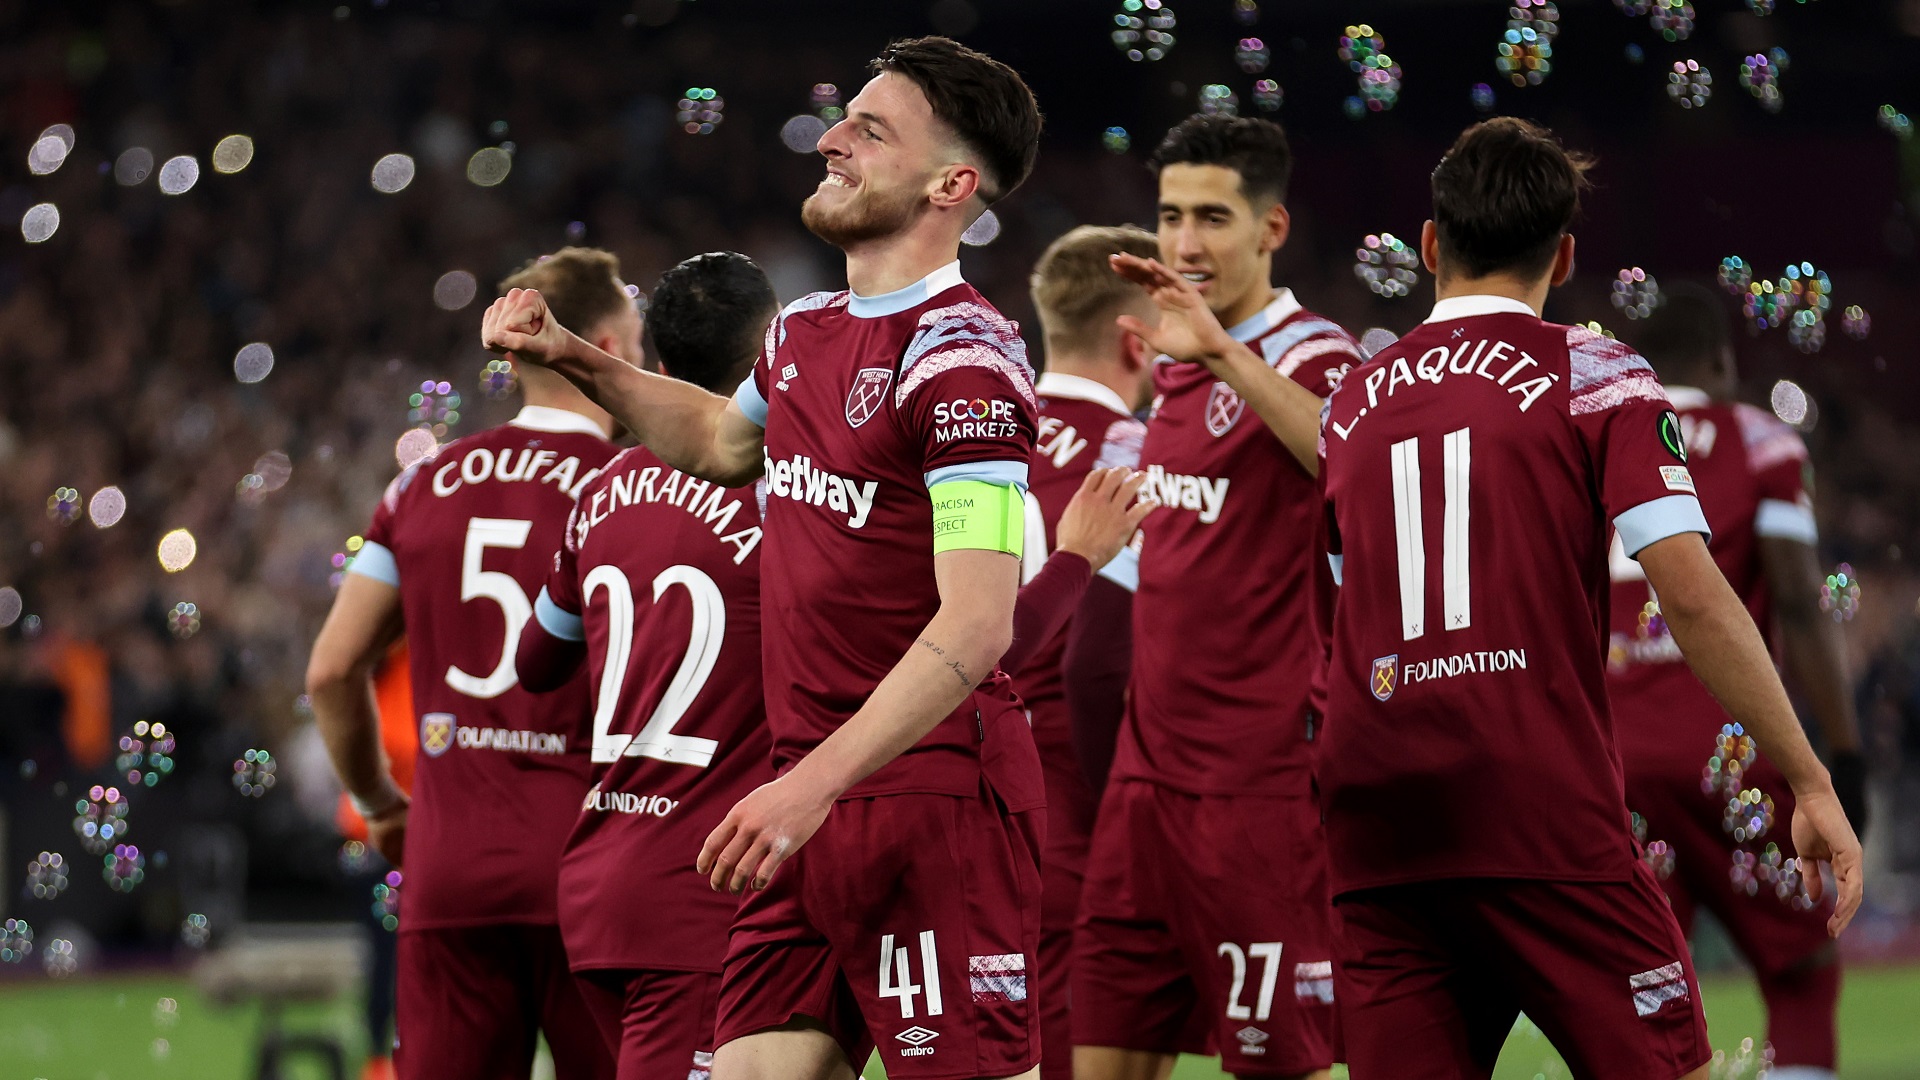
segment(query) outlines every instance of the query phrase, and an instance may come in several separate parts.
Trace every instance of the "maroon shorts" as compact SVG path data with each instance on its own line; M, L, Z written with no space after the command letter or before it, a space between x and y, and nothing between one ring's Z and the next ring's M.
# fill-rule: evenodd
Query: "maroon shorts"
M1457 879L1379 888L1347 894L1337 902L1341 1014L1352 1080L1462 1080L1489 1077L1510 1030L1522 1011L1546 1034L1577 1076L1605 1080L1676 1080L1712 1057L1686 942L1650 872L1636 863L1631 881L1616 883L1578 883L1501 879Z
M654 1080L660 1078L706 1080L711 1066L720 978L717 973L599 969L581 973L583 994L602 1035L617 1060L617 1080Z
M1223 1071L1241 1076L1288 1075L1326 1068L1333 1062L1333 985L1324 843L1317 810L1308 797L1187 795L1142 780L1114 779L1106 787L1089 859L1072 979L1074 1044L1171 1053L1221 1053Z
M995 1077L1023 1073L1039 1061L1037 998L1029 993L1039 938L1041 812L1010 812L985 785L976 797L907 794L849 799L836 803L819 831L777 871L768 889L747 895L734 921L722 979L716 1043L721 1044L804 1017L819 1023L838 1041L857 1073L876 1043L888 1075L895 1078Z
M397 946L396 1047L394 1062L399 1080L526 1080L533 1060L537 1032L545 1034L559 1075L587 1080L612 1080L615 1061L587 1009L579 984L570 972L557 926L498 924L474 927L399 930Z
M1830 896L1809 910L1796 911L1777 896L1771 884L1756 882L1753 894L1736 885L1730 872L1736 844L1722 826L1723 800L1701 793L1697 762L1683 770L1675 768L1663 772L1629 771L1626 787L1628 807L1646 819L1648 842L1665 841L1672 851L1672 872L1661 882L1683 931L1690 932L1696 910L1703 906L1713 913L1758 972L1767 974L1800 968L1833 946L1825 926L1833 908ZM1795 801L1781 773L1764 757L1751 767L1745 779L1775 801L1776 823L1761 841L1744 846L1759 850L1768 842L1777 843L1784 858L1795 856L1789 826Z
M1047 829L1042 865L1042 906L1038 985L1042 1038L1042 1080L1072 1080L1072 1031L1068 1004L1073 946L1097 801L1080 768L1066 728L1068 719L1063 699L1034 704L1036 744L1040 752L1047 797Z

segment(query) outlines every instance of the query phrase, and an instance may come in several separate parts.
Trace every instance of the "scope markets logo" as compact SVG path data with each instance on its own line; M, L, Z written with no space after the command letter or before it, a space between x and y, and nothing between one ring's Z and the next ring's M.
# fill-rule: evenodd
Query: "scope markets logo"
M1012 438L1019 434L1016 405L1010 400L975 398L937 402L934 407L935 439L939 442L970 438Z

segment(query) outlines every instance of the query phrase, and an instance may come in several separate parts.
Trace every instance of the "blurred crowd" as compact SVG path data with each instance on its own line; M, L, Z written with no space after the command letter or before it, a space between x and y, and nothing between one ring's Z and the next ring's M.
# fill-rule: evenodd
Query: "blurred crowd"
M781 124L823 108L812 84L830 81L851 98L868 57L890 32L963 31L997 9L963 3L880 14L858 34L806 20L729 24L707 4L549 5L545 11L471 2L396 11L362 1L351 6L269 5L243 13L212 3L0 7L0 224L52 202L60 224L42 243L0 237L0 587L0 783L13 817L2 869L15 873L36 850L70 841L55 784L90 784L112 772L114 741L138 720L163 720L181 740L180 820L227 821L247 830L258 890L288 889L330 873L332 799L301 701L304 662L344 560L390 476L424 382L442 440L507 420L516 402L490 396L476 327L495 280L538 253L570 243L610 248L642 291L671 263L702 250L738 248L766 267L784 301L835 282L840 267L798 224L797 205L821 173L818 159L782 145ZM1879 320L1865 343L1835 334L1817 365L1790 351L1778 330L1747 341L1748 399L1766 404L1776 378L1798 379L1815 406L1807 421L1825 551L1850 565L1862 591L1848 633L1876 779L1880 857L1920 881L1920 535L1920 472L1910 355L1916 316L1895 301L1914 290L1912 155L1905 204L1866 211L1885 232L1846 251L1858 263L1833 270ZM1033 181L999 209L999 236L963 256L969 278L1025 323L1027 268L1048 241L1076 223L1152 220L1144 149L1191 102L1140 89L1102 90L1135 145L1117 154L1085 103L1060 100L1077 83L1049 71L1035 81L1054 120ZM1316 137L1344 170L1399 152L1423 178L1435 148L1472 117L1463 91L1457 123L1382 146L1331 135L1300 138L1294 238L1280 261L1282 282L1355 329L1404 330L1424 315L1424 283L1397 303L1371 295L1353 274L1353 245L1382 222L1417 231L1420 185L1390 215L1360 212L1341 175L1313 158ZM1601 206L1581 243L1598 254L1548 316L1628 328L1607 299L1614 251L1636 259L1635 234L1684 224L1634 219L1632 189L1651 181L1603 165ZM287 789L256 805L234 794L230 762L254 746L280 755ZM678 99L686 86L717 86L725 111L709 134L688 133ZM71 148L53 172L30 168L30 151L54 124L71 126ZM377 191L369 170L387 154L409 154L415 171L401 191ZM229 134L246 134L253 154L236 173L218 171L212 148ZM194 156L198 180L178 195L160 190L160 162ZM511 168L491 186L468 178L474 153L501 148ZM271 349L271 369L253 382L236 375L236 354L254 342ZM1920 910L1920 887L1880 875L1878 903ZM195 540L189 565L163 566L160 537L181 528ZM132 147L150 152L148 172L116 167ZM1711 279L1711 262L1672 266L1672 276ZM1872 153L1890 175L1873 183L1894 193L1893 152ZM264 359L252 351L239 374L257 376Z

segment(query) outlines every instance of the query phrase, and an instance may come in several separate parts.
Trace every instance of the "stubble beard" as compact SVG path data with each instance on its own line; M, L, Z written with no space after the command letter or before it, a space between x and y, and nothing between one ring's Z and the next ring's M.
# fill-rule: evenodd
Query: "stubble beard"
M817 192L806 199L802 208L802 223L819 238L843 250L902 232L912 222L919 208L918 196L908 188L894 193L876 193L872 188L861 188L839 208L829 208Z

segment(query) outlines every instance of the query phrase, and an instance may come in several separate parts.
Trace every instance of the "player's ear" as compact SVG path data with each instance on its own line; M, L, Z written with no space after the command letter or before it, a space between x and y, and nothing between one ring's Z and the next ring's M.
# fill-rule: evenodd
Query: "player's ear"
M1551 286L1557 287L1565 283L1572 275L1575 265L1575 241L1572 233L1562 234L1556 251L1550 281Z
M1284 246L1290 234L1290 216L1283 203L1276 201L1265 212L1262 223L1261 250L1262 254L1273 252Z
M1420 241L1420 251L1423 264L1427 271L1437 277L1439 273L1439 249L1436 223L1430 219L1423 224Z
M933 205L940 208L961 207L980 192L980 173L978 167L965 161L951 163L936 175L928 198Z

